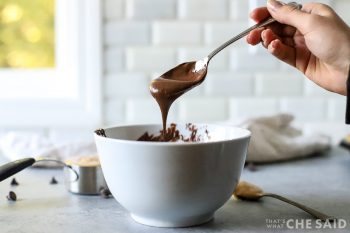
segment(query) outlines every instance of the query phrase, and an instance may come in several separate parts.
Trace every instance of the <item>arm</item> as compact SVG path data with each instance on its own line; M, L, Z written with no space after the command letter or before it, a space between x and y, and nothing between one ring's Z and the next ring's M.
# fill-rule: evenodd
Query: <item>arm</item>
M346 113L346 124L350 124L350 66L349 64L349 69L347 83L347 98Z

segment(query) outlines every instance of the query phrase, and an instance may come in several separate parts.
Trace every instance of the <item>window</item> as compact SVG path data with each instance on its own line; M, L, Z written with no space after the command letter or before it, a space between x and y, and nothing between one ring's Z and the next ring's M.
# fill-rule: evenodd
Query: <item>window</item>
M5 55L7 60L17 56L23 60L14 58L14 63L4 60L4 64L0 64L0 126L6 127L19 126L93 126L100 123L100 87L101 65L101 48L100 27L101 21L100 0L45 0L47 4L52 3L52 11L53 19L46 15L47 21L45 27L50 27L50 23L54 24L52 28L52 41L47 37L45 55L39 55L43 51L29 47L28 51L22 48L23 55L27 53L34 57L47 56L41 60L36 58L36 62L25 62L25 55L20 56L21 53ZM13 20L25 13L16 7L16 3L11 5L7 12ZM41 1L37 0L28 1L24 0L0 0L0 2L15 2L28 4ZM37 30L25 28L32 31L33 41L38 40ZM38 15L38 10L33 9L34 13Z
M7 0L0 0L0 68L33 68L54 67L54 56L55 32L54 28L55 10L55 0L33 0L29 1Z

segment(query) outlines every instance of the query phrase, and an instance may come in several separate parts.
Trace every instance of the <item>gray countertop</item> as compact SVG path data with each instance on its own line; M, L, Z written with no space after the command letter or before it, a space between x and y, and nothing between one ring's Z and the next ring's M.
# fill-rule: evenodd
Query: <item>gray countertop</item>
M43 169L33 168L25 170L15 176L20 185L14 188L9 185L11 178L0 183L0 233L14 232L18 233L25 232L35 233L40 232L60 233L65 232L87 233L100 232L129 233L127 232L147 233L170 232L174 233L197 232L283 232L350 232L350 154L345 150L336 148L321 156L281 163L258 166L255 172L244 169L242 179L256 184L263 187L265 191L281 194L331 215L345 220L347 225L345 229L329 229L335 225L319 225L307 214L294 207L267 197L259 202L248 202L231 199L216 213L214 220L201 226L186 228L157 228L144 226L134 222L127 213L113 198L105 199L98 196L81 196L72 194L66 191L63 181L63 172L59 169ZM11 190L15 191L19 199L17 202L11 202L6 199L6 195ZM60 182L56 185L50 185L49 181L53 175ZM278 229L270 229L267 223L275 222ZM311 229L306 229L308 221L310 221ZM142 198L142 190L140 190L140 198ZM320 231L319 227L327 227ZM298 225L300 229L294 229ZM4 162L3 158L0 162Z

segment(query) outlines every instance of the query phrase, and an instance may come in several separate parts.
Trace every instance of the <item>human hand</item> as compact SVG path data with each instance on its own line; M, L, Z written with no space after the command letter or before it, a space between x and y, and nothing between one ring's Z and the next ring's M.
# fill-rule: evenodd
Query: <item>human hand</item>
M254 30L247 36L247 42L252 45L256 45L261 42L268 51L279 59L295 67L316 84L330 91L345 95L347 95L346 84L350 63L350 28L329 6L318 3L313 3L303 4L301 11L295 7L287 5L283 5L279 2L274 0L268 0L267 7L258 8L251 12L251 18L257 22L261 21L270 15L279 22L268 27Z

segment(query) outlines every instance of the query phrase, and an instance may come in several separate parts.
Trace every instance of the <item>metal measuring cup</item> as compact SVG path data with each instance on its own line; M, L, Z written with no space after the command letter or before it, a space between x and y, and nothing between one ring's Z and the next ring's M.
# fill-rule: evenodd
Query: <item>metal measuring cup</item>
M28 167L41 162L54 162L62 165L64 169L65 184L68 191L75 194L92 195L99 195L102 188L108 188L104 178L100 164L97 155L95 156L84 156L71 159L64 162L54 159L43 159L27 158L16 160L0 166L0 182L17 173ZM94 159L94 163L87 164L78 159L87 158Z

